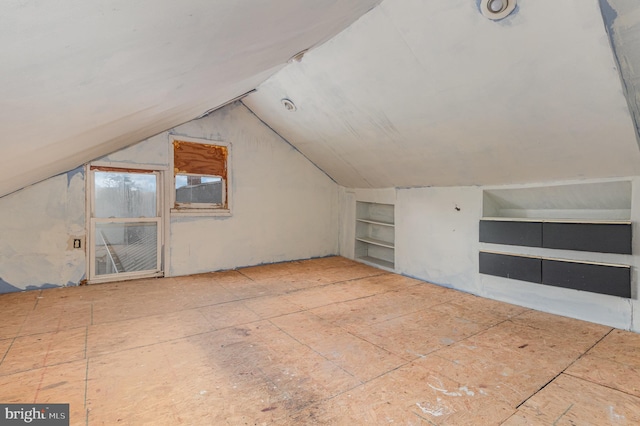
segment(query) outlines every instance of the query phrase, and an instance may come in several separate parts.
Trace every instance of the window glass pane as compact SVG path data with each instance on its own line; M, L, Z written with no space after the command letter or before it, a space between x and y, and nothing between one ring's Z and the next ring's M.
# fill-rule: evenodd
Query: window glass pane
M155 174L130 173L106 171L95 171L94 177L95 183L95 218L107 218L111 217L118 218L156 217L156 200L157 178Z
M97 223L95 241L95 267L96 275L101 275L127 272L146 271L155 271L157 267L157 236L158 232L156 222L128 222L126 223Z
M216 204L219 205L223 204L223 181L221 177L215 176L189 175L183 175L179 174L175 176L176 196L176 203L187 203L191 204L196 203Z

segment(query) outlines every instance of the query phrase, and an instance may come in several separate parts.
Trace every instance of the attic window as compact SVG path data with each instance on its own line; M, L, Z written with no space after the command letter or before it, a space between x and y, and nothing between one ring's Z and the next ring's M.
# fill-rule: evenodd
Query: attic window
M230 144L219 142L212 144L205 140L195 140L191 138L174 138L172 142L173 152L173 204L172 213L230 214L229 190L229 172L228 168Z

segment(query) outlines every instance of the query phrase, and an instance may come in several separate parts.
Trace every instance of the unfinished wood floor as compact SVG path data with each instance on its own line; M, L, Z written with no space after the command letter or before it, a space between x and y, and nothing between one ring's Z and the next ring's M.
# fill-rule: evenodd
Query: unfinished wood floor
M365 266L338 256L193 276L57 289L0 295L0 403L70 403L72 425L274 425L447 424L456 425L523 424L573 425L640 424L640 335L471 296Z

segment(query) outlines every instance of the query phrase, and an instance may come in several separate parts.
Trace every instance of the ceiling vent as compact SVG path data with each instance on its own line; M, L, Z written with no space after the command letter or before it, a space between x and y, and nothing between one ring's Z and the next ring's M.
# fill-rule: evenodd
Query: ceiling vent
M285 109L290 112L295 112L297 109L296 105L291 100L287 98L284 98L280 100Z
M483 15L487 18L493 20L499 20L504 18L512 13L516 6L516 0L481 0L480 9Z
M296 62L301 62L302 59L309 49L305 49L292 56L288 61L289 63Z

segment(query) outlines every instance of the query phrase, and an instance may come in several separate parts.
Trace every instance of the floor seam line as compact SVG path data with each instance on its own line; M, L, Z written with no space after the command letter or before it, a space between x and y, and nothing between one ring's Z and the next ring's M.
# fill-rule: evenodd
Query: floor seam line
M517 411L520 407L544 389L550 384L563 374L569 368L579 360L594 347L613 331L611 328L608 332L587 349L564 368L550 380L515 407Z
M0 359L0 366L2 365L9 353L15 342L15 340L19 337L15 336L17 337L13 337L11 342L9 346L3 355L2 359Z
M640 400L640 395L635 394L616 388L600 383L593 381L583 377L577 376L576 375L569 372L563 372L564 375L595 385L599 386L618 392L622 393Z
M562 417L564 417L571 409L574 405L572 402L567 409L553 422L553 426L556 426Z
M264 321L268 321L268 319L261 319L263 318L257 320L235 324L230 325L205 331L169 339L155 342L143 345L128 347L108 352L96 354L89 356L91 358L100 357L112 354L126 351L154 346L155 345L168 343L176 341L193 337L200 336L210 333L216 332L250 324L252 324Z
M296 337L292 335L269 320L266 320L271 324L279 330L291 338L299 344L304 346L313 352L320 356L328 362L329 362L333 365L346 373L350 376L355 378L357 380L362 384L364 383L360 378L356 376L322 354L314 349L312 347L296 338Z
M571 362L568 366L563 369L561 373L565 372L566 370L572 366L577 362L583 358L592 349L613 332L614 328L612 328L600 338Z
M41 289L40 289L37 294L34 306L33 307L32 311L35 311L42 297L41 298L43 290Z
M88 426L89 422L89 410L87 406L88 398L88 392L89 370L89 365L90 361L88 357L86 360L85 379L84 400L84 404L86 420L85 421L86 426Z
M88 341L89 327L87 326L85 330L85 336L84 359L87 359L88 349Z
M75 363L85 359L77 359L75 360L69 360L55 363L44 366L37 367L33 368L29 368L24 370L20 370L5 374L0 374L0 377L9 377L18 374L22 374L36 371L53 367L63 366L63 365Z

